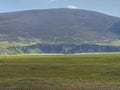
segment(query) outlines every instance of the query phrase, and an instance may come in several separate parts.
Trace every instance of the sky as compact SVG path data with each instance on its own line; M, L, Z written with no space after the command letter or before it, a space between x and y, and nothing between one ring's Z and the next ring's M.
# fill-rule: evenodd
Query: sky
M120 17L120 0L0 0L0 10L1 14L3 12L21 11L24 10L39 9L43 9L58 8L63 8L78 9L82 9L96 11L100 12L114 16Z

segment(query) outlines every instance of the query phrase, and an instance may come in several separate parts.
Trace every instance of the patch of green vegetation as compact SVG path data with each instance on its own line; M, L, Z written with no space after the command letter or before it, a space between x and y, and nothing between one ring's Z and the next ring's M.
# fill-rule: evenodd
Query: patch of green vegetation
M34 49L30 49L30 54L35 54L42 53L40 49L36 48ZM24 53L23 51L22 53Z
M110 43L110 44L114 46L120 46L120 40L117 40Z
M120 40L116 40L107 42L96 43L97 45L101 45L112 46L120 46Z
M32 81L28 82L28 80L38 80L32 83L36 83L37 81L38 86L33 86L34 89L29 89L32 90L33 90L38 87L41 87L41 80L42 80L50 84L51 83L53 83L55 89L53 90L69 90L71 89L67 89L68 87L72 89L70 90L83 90L79 88L85 88L83 83L87 83L86 89L83 89L86 90L115 90L116 86L120 89L120 54L86 54L84 55L20 55L4 56L0 56L0 80L1 84L0 85L9 85L7 86L9 89L10 85L12 87L18 87L19 85L19 88L23 87L25 88L23 84L18 85L13 82L21 83L22 82L18 80L27 80L27 85L30 86L32 85L31 82ZM59 85L63 85L64 89L58 89L60 88ZM44 86L50 88L49 85L47 84L48 86ZM48 89L41 89L44 90L50 90ZM97 88L96 88L97 82L98 84ZM76 87L71 87L73 85ZM95 88L95 89L91 89L91 88ZM23 89L21 90L25 90L27 89ZM79 83L80 85L80 86L78 85ZM98 85L100 84L101 86ZM104 89L107 88L109 89ZM6 90L8 89L3 89ZM38 90L40 89L35 89ZM90 82L90 86L89 84ZM91 85L92 83L92 87Z
M0 54L11 54L11 53L14 53L14 54L22 54L24 52L21 49L16 48L16 51L15 50L10 50L8 49L9 47L22 47L22 46L30 46L30 45L33 45L38 43L40 43L40 40L37 40L37 39L31 39L31 40L28 40L24 38L20 38L20 37L18 38L19 39L18 42L14 42L14 41L0 41ZM37 53L38 51L36 50L31 51L32 54L34 52ZM36 52L35 51L36 51ZM40 51L39 51L40 52Z
M21 46L26 46L35 44L40 43L42 42L38 39L34 38L28 38L18 37L18 41L15 43L19 43L20 45ZM22 44L20 44L20 43L21 43Z

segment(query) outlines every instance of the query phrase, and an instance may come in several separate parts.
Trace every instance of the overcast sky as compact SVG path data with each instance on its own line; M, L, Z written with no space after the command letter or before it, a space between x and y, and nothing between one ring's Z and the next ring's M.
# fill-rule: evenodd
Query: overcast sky
M83 9L96 11L111 15L120 17L120 0L0 0L0 12L4 12L19 11L24 10L39 9L57 8L70 8L75 9L75 8L79 9Z

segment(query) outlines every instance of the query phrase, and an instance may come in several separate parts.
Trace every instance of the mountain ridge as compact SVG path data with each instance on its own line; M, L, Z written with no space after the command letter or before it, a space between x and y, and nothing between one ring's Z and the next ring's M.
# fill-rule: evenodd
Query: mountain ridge
M42 11L46 10L44 11L49 10L77 10L84 11L93 12L105 15L113 17L120 18L119 16L116 16L105 13L93 10L81 9L79 9L75 8L77 9L67 8L53 8L49 9L28 9L22 10L12 11L4 12L0 12L0 14L6 14L11 13L24 12L37 11Z

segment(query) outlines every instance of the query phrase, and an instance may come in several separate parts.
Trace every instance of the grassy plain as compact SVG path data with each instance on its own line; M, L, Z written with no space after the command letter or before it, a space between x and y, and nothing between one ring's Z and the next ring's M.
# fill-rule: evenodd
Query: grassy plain
M78 55L26 55L0 56L0 90L120 90L120 54L82 54Z

